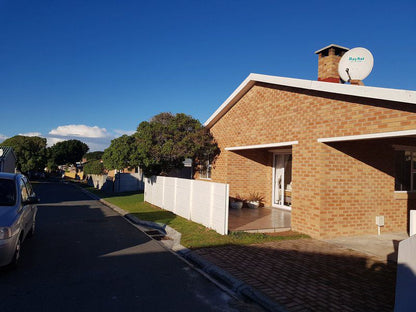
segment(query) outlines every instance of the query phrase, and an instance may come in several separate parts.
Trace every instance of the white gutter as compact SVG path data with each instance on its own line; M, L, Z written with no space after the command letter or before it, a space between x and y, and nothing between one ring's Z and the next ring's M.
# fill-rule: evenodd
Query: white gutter
M289 142L272 143L268 144L250 145L246 146L228 147L225 148L225 150L230 151L244 150L251 149L270 148L278 147L291 146L299 143L297 142L299 141L291 141Z
M338 137L322 138L317 139L318 142L324 143L337 142L348 141L363 140L368 139L387 138L398 137L407 136L411 136L416 135L416 130L406 130L402 131L390 132L376 133L359 135L345 136Z

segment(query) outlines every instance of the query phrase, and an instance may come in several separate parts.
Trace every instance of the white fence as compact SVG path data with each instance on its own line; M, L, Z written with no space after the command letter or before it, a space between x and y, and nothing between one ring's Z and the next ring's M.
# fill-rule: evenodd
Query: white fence
M89 185L94 187L98 189L102 189L105 184L107 180L107 175L102 175L90 174L88 175L87 176L87 180Z
M154 205L174 213L187 219L201 224L223 235L228 234L228 215L229 193L229 184L217 183L195 180L156 176L158 177L145 178L145 183L144 200Z
M415 298L416 282L416 234L399 243L397 274L396 283L395 306L394 312L416 311L416 302Z
M86 178L87 178L88 184L109 193L115 193L133 191L139 191L139 192L144 190L144 184L143 177L142 173L117 173L115 178L107 175L102 175L88 174Z
M140 191L144 190L143 173L117 173L115 177L114 193L115 192Z

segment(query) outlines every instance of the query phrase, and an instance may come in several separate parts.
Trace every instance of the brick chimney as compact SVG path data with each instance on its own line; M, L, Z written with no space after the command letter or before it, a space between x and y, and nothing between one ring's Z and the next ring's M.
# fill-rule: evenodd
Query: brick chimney
M340 83L341 81L338 72L338 64L341 58L349 49L344 47L333 44L325 47L315 52L315 54L318 54L318 81L324 81L329 82Z

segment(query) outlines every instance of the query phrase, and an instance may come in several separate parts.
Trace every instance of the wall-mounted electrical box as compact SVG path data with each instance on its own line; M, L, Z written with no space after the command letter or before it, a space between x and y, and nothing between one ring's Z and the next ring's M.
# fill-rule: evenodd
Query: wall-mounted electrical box
M380 226L384 226L384 216L376 216L376 225L380 227Z

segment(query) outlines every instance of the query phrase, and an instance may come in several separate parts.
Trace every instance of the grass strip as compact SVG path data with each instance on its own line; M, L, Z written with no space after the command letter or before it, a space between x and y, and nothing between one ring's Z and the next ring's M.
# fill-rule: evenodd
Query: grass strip
M80 183L80 185L84 187L89 191L132 214L141 220L149 221L166 224L178 231L182 234L181 244L188 248L196 248L211 247L225 245L242 245L255 244L273 241L304 238L309 238L309 236L294 232L287 233L280 235L274 232L273 235L261 233L232 232L228 235L221 235L213 230L209 229L204 226L176 215L169 211L158 208L144 201L144 195L135 193L124 193L113 195L109 195L92 187L86 186Z

